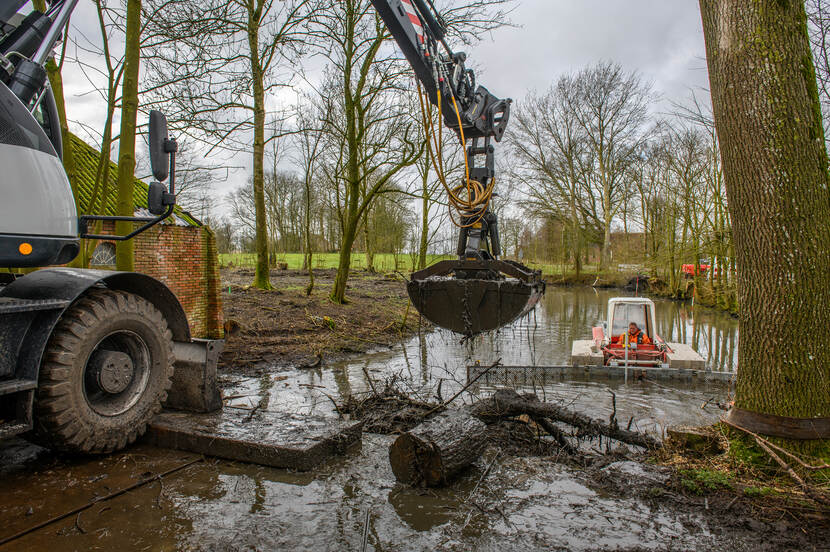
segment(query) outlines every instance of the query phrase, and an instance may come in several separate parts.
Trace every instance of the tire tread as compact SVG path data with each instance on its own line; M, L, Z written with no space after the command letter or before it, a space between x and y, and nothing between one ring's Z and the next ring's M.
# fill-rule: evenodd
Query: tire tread
M126 292L103 289L93 289L71 306L58 323L49 341L40 370L39 381L35 404L35 429L38 441L52 448L73 453L104 453L124 448L143 435L151 418L160 411L171 384L173 369L172 334L162 314L150 303L144 299ZM73 385L70 379L77 369L75 352L101 321L114 314L120 314L126 312L137 314L158 330L166 346L167 362L161 375L162 380L145 416L140 420L132 420L119 431L109 430L97 432L83 421L73 405Z

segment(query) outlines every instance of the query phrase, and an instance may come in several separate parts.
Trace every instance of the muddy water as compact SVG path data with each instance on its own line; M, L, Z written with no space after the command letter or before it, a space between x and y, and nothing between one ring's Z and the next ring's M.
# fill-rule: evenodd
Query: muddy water
M576 339L591 339L591 327L599 325L606 317L608 299L627 294L618 290L595 290L591 288L576 287L572 288L549 288L538 307L531 314L499 332L478 337L467 347L460 347L454 334L436 332L426 339L426 348L433 362L445 360L451 362L465 361L471 358L484 362L501 357L504 365L561 365L570 363L571 342ZM738 322L736 318L718 311L655 298L657 333L667 341L688 343L706 359L708 368L717 371L733 371L737 360Z
M655 501L616 495L597 485L595 477L544 458L514 458L491 451L449 488L425 491L398 486L388 464L387 450L394 437L366 434L361 448L306 474L210 459L186 468L165 479L103 503L0 548L6 550L362 550L385 550L599 550L604 549L691 550L710 549L757 550L770 545L770 535L783 530L759 524L750 528L705 513L702 501ZM465 365L478 360L484 365L501 357L503 364L566 364L571 340L590 336L590 327L602 319L608 292L551 289L535 314L494 335L461 344L457 336L441 332L424 334L353 360L309 370L266 373L260 378L223 377L228 408L335 416L334 402L392 379L411 392L447 398L467 382ZM0 444L0 539L143 478L189 461L194 456L140 445L122 453L97 459L66 459L19 440ZM691 387L667 383L563 380L530 371L521 382L507 373L504 382L606 419L616 405L617 418L647 431L661 432L668 424L711 422L722 412L713 403L725 400L729 391L723 387ZM660 334L697 345L717 370L733 366L738 326L732 318L658 302ZM664 476L653 469L617 463L603 470L619 487L658 484ZM493 385L474 385L458 401L469 401L493 391ZM494 463L485 483L472 492L490 461Z
M403 390L435 398L440 383L441 397L446 399L468 382L467 367L476 362L486 366L499 359L504 366L525 366L519 370L494 369L486 378L490 385L475 385L459 399L469 401L493 391L494 385L535 391L542 399L564 401L592 415L605 418L613 412L615 402L619 419L633 419L634 427L659 432L671 424L701 424L714 420L721 412L716 404L726 402L729 391L727 386L716 384L694 387L684 383L599 381L554 378L543 367L569 364L572 339L590 339L592 326L599 325L605 316L607 300L620 292L580 288L551 288L535 311L501 331L462 342L457 334L445 331L424 332L393 347L318 369L287 372L254 379L228 380L227 396L236 396L229 405L242 408L259 407L313 414L335 414L332 401L379 386L393 378ZM658 331L668 341L689 343L706 358L710 370L733 371L737 353L738 321L727 314L663 300L655 300Z

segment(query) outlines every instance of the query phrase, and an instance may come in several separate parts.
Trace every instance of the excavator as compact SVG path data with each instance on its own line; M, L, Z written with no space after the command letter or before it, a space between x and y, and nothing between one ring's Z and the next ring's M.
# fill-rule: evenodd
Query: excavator
M192 340L186 314L173 292L161 282L141 273L66 268L80 253L80 239L128 240L167 219L175 210L175 140L170 139L163 113L150 112L149 144L152 172L157 181L149 184L147 202L151 217L78 215L71 186L62 164L62 139L58 112L44 66L66 30L78 0L47 0L45 12L25 8L29 0L1 0L0 5L0 186L5 201L0 202L0 270L0 310L0 439L24 433L53 448L78 453L103 453L120 449L136 440L162 406L206 412L222 407L216 380L216 364L222 341ZM540 273L515 262L501 260L497 218L489 205L495 191L494 144L502 140L509 118L511 100L499 99L476 82L474 71L465 67L466 55L449 49L445 23L428 0L370 0L411 65L420 84L423 121L434 147L430 150L439 178L447 190L458 231L457 260L442 261L412 274L407 290L417 310L433 324L469 336L501 327L530 311L545 291ZM461 183L449 183L441 170L441 132L433 128L433 109L464 145L465 173ZM99 221L132 222L135 229L125 235L96 234L89 229ZM41 268L22 275L9 269Z
M50 448L75 453L104 453L120 449L136 440L163 406L195 411L211 411L221 407L221 397L216 382L216 365L222 341L192 339L186 314L175 295L164 283L141 273L79 269L56 266L70 263L80 252L80 238L127 240L170 217L175 207L175 140L169 139L165 117L160 112L150 112L150 159L156 181L148 187L147 205L152 217L77 216L73 193L62 163L62 141L57 109L44 66L65 29L78 0L51 0L45 14L34 10L23 16L27 0L1 0L0 11L0 190L4 201L0 202L0 269L49 267L23 274L9 270L0 273L0 439L25 434ZM88 231L94 221L127 221L138 227L125 236L97 235Z
M437 326L469 336L499 328L530 312L544 294L545 286L540 273L514 261L502 260L497 217L490 206L495 190L495 144L501 141L509 121L511 100L498 98L483 86L477 84L474 71L466 66L466 53L452 51L447 40L447 26L431 0L370 0L414 71L418 84L423 121L431 146L428 150L435 170L447 193L451 219L458 229L457 259L442 261L412 274L407 286L412 303L423 317ZM461 143L464 156L465 171L460 183L447 182L443 169L441 132L433 127L433 113L437 107L439 120L456 134Z

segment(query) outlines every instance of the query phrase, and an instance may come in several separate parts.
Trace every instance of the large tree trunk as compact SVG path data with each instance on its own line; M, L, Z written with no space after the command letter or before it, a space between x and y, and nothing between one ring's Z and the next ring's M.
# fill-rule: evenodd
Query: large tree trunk
M125 38L125 55L122 92L121 126L119 142L117 216L134 216L134 189L136 120L138 108L138 83L140 60L141 0L128 0L127 7ZM134 240L117 241L116 254L116 268L121 271L132 271L134 267ZM132 232L133 222L116 222L116 233L123 235Z
M816 80L807 34L807 21L803 2L772 0L700 0L716 126L722 151L724 177L733 227L741 317L741 333L738 352L739 366L735 399L736 410L796 418L830 417L830 243L830 200L827 159Z
M399 436L389 449L390 464L398 481L411 485L440 486L445 485L455 474L475 461L482 453L486 444L486 424L472 416L467 409L444 412Z
M253 84L254 116L253 171L253 188L255 211L255 245L257 256L253 286L260 289L273 289L270 280L269 250L265 201L264 186L265 112L264 76L259 57L259 29L262 9L261 2L257 1L255 8L252 2L249 8L248 32L249 51Z

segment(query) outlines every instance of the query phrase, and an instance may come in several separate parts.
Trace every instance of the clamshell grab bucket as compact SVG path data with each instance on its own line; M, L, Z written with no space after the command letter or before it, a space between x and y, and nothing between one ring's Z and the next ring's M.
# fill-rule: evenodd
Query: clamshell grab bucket
M508 324L532 310L544 293L545 287L539 271L534 271L518 263L503 261L442 261L424 270L412 274L412 278L408 285L408 290L412 303L422 316L437 326L462 334L471 335L496 329Z

